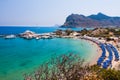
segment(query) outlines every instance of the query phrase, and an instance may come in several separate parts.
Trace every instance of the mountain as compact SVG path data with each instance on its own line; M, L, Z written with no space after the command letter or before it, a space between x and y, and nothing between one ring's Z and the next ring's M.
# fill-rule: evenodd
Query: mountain
M91 15L87 17L97 20L102 20L112 18L104 14L100 13L96 14L98 15Z
M99 27L114 26L120 26L120 17L111 17L106 15L102 13L97 13L99 14L87 16L75 14L72 14L67 17L65 23L60 27Z

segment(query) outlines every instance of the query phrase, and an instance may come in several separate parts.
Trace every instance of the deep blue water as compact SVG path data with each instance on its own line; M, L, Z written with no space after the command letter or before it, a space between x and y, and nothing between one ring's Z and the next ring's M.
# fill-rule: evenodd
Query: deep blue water
M66 28L52 27L36 27L22 26L23 27L18 26L14 27L16 26L0 26L0 35L7 34L17 34L22 33L27 30L30 30L37 33L44 33L56 31L58 29L60 29L65 30ZM73 30L78 31L83 29L85 28L70 28ZM93 29L91 28L86 28L89 29Z

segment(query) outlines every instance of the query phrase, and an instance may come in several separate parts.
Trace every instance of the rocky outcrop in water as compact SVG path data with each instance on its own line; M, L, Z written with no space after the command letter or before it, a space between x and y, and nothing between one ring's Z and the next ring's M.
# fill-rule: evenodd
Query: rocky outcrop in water
M28 30L23 33L19 34L19 37L26 39L50 39L54 37L55 36L51 33L38 34L34 32Z

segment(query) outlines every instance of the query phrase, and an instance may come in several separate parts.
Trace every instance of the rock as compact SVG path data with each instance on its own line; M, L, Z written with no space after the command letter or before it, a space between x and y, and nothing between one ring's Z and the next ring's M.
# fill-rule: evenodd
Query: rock
M23 33L19 34L20 37L27 39L32 39L36 37L37 35L37 34L31 31L28 30Z

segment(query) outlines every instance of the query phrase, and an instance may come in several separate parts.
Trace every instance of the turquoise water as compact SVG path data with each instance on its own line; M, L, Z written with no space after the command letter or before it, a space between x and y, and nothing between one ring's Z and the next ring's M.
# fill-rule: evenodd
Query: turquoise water
M97 50L92 43L89 43L89 42L85 40L73 39L65 39L59 38L39 40L26 40L19 38L14 39L10 39L6 40L2 38L0 38L0 80L23 80L23 74L28 73L30 73L37 69L41 63L49 59L50 59L51 56L55 54L59 55L62 54L66 54L71 53L78 54L83 58L87 60L85 61L90 61L95 55Z
M14 39L10 39L6 40L2 38L0 38L0 80L23 80L23 75L26 73L31 73L38 69L39 65L43 63L44 61L49 60L52 55L56 54L58 55L71 53L78 54L87 61L89 61L95 57L97 55L95 54L97 49L90 43L89 42L84 40L70 39L60 39L60 38L41 40L26 40L19 38ZM37 33L44 33L56 31L58 29L66 30L65 29L67 28L49 27L33 27L21 26L23 27L17 26L0 26L0 35L13 34L18 34L23 32L27 30L29 30L33 31ZM85 28L72 28L72 30L78 31L83 29ZM87 28L90 29L92 28Z

